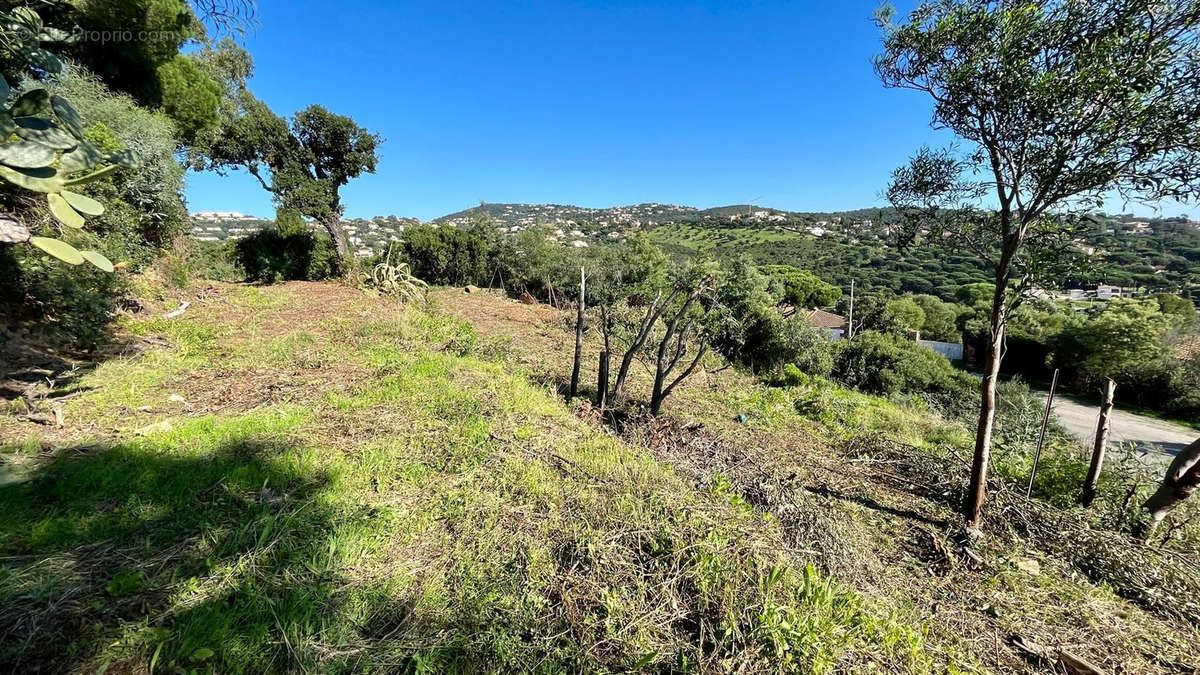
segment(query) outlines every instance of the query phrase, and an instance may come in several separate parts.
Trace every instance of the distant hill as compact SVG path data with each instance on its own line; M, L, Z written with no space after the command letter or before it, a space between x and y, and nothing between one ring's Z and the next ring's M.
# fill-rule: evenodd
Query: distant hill
M432 221L439 223L466 224L485 214L501 227L526 226L541 223L552 225L594 224L602 226L643 226L674 222L728 221L730 217L759 214L764 222L784 222L800 215L778 209L748 205L734 205L703 209L678 205L651 203L603 208L591 208L568 205L538 204L486 204L445 215Z
M949 296L958 285L989 280L986 268L971 254L930 244L899 252L885 224L892 216L890 209L872 208L832 212L800 212L746 204L700 209L688 206L654 203L598 208L551 204L487 203L433 219L434 226L462 227L482 219L509 233L535 226L547 226L552 237L576 246L617 241L633 231L647 231L653 240L677 258L702 252L719 257L744 254L760 264L788 264L804 267L847 290L852 280L865 290L874 288ZM1200 298L1200 224L1184 218L1140 218L1126 213L1101 217L1097 228L1078 239L1079 248L1094 256L1097 266L1084 277L1063 280L1068 286L1107 283L1152 291L1168 291ZM381 251L419 220L391 215L343 221L358 256ZM194 216L193 235L202 240L221 242L242 237L273 222L240 214L210 212Z

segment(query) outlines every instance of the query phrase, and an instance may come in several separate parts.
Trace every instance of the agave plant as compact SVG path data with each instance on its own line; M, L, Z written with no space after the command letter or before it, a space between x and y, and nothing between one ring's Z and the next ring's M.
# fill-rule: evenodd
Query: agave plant
M0 110L0 179L24 191L44 194L52 216L64 227L82 230L86 217L103 214L103 205L73 189L122 167L134 168L137 162L129 150L107 155L85 139L82 119L67 100L39 87L22 92L9 107ZM55 56L41 47L41 42L66 40L64 31L44 27L37 12L20 6L9 13L0 13L0 49L23 58L30 68L49 73L60 72L62 65ZM58 238L34 236L26 225L10 215L0 216L0 243L28 243L69 264L76 265L86 261L107 272L113 271L113 264L99 252L87 250L81 251ZM0 75L0 101L6 101L14 94L9 83Z
M411 269L407 263L393 260L394 252L393 246L389 245L387 253L384 259L373 267L370 276L372 286L381 292L392 295L408 301L418 300L423 296L427 288L427 283L412 275Z

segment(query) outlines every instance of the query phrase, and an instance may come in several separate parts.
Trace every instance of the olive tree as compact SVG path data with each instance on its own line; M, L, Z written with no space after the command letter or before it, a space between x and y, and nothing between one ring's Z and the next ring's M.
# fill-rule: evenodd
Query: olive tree
M1005 343L1005 321L1022 288L1032 284L1070 237L1069 216L1100 207L1106 195L1149 202L1195 198L1200 185L1200 0L929 0L898 22L887 7L877 17L883 30L883 49L874 66L885 86L920 91L933 99L933 127L950 131L960 139L960 145L940 150L923 149L895 173L887 195L906 217L903 230L908 238L948 239L980 256L991 268L993 283L975 448L968 490L962 509L968 528L981 526L994 421L997 377Z

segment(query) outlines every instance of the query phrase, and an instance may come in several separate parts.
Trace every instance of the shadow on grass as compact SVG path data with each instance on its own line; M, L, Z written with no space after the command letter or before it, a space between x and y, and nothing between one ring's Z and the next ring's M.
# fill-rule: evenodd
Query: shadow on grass
M147 442L65 449L24 482L0 489L0 641L0 670L7 672L61 672L120 662L141 671L152 654L156 669L256 667L260 672L308 667L285 636L335 610L341 560L330 538L336 516L327 498L330 476L297 460L295 443L243 437L225 441L209 452L174 453L170 447Z

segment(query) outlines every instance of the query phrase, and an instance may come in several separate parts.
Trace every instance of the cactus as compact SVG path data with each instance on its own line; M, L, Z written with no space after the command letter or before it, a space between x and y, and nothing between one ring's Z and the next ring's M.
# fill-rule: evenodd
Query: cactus
M128 151L106 155L85 139L82 119L67 100L39 87L22 92L8 109L0 110L0 179L22 190L44 194L51 214L61 225L81 230L86 222L84 216L101 216L105 207L95 200L67 189L98 178L120 167L136 169L136 158ZM69 37L62 31L45 27L37 13L27 7L20 7L9 13L0 13L0 30L5 48L24 55L30 68L52 73L61 70L61 64L55 56L41 47L42 42L63 41ZM96 251L79 251L59 239L33 236L27 227L10 215L4 215L0 241L7 243L27 243L68 264L76 265L86 261L104 271L112 272L113 264ZM0 102L9 99L13 91L8 82L0 76Z

